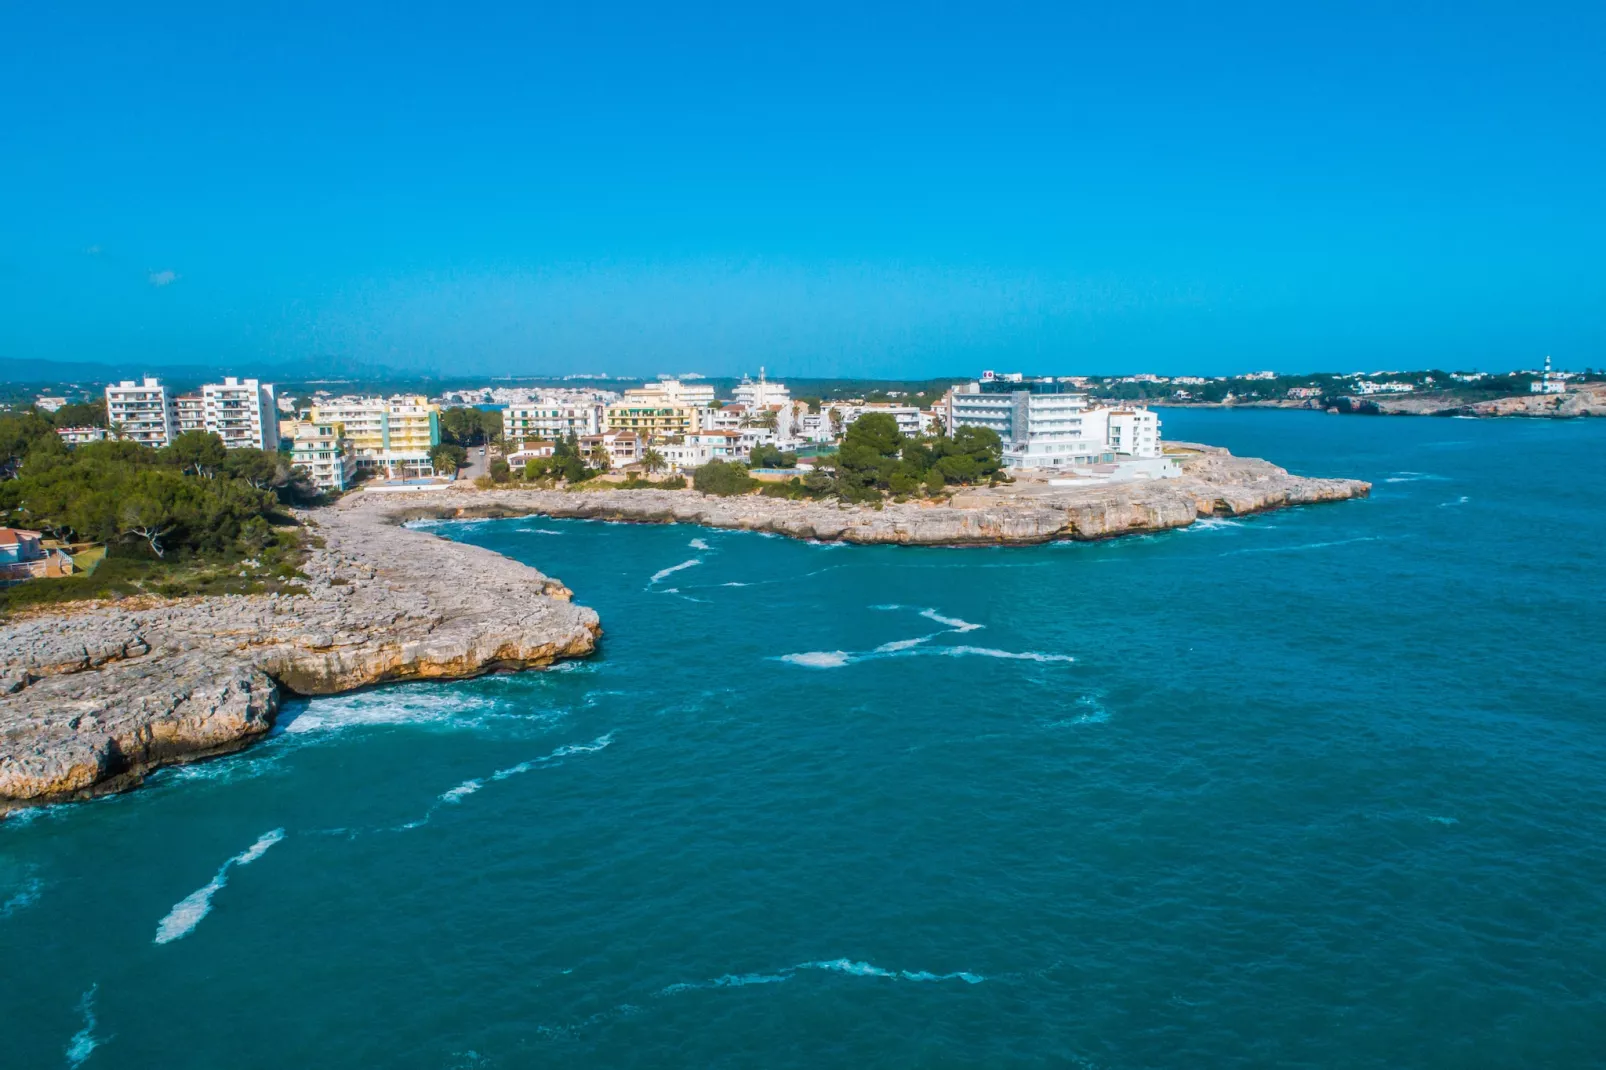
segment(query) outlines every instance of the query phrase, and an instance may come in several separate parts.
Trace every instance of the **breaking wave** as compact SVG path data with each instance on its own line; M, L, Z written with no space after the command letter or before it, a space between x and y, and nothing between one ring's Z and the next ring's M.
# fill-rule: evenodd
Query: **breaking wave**
M426 723L475 722L463 714L485 712L498 706L494 700L473 695L460 688L434 691L414 686L404 689L354 693L350 695L316 699L287 719L282 717L273 734L299 735L339 731L356 727Z
M781 655L776 660L808 668L827 669L885 657L927 655L955 657L979 656L1044 663L1069 663L1075 660L1072 656L1031 651L1019 652L965 645L945 646L928 646L931 640L947 634L961 634L980 629L986 626L947 616L932 608L918 609L919 616L947 626L944 630L927 635L886 642L868 652L832 651L813 651ZM912 608L898 604L876 604L868 608L878 611L894 611Z
M82 1027L70 1040L65 1050L68 1068L76 1068L82 1065L99 1045L101 1041L93 1035L98 1023L94 1010L94 999L98 989L98 982L84 992L79 1002L79 1010L83 1023Z
M661 570L652 575L649 584L656 584L676 572L702 564L702 560L694 558L681 563Z
M183 937L192 931L210 911L212 898L226 885L228 872L231 867L248 865L258 859L272 846L284 838L283 828L264 833L250 848L226 861L209 883L178 902L159 923L154 942L164 944Z
M947 626L950 630L961 633L979 629L986 626L965 621L960 619L944 616L934 609L928 608L920 610L920 615L937 623Z
M1392 484L1399 483L1407 483L1423 481L1444 481L1446 477L1428 473L1405 471L1401 471L1384 478L1383 482Z
M1221 530L1245 527L1245 520L1220 517L1208 516L1199 518L1178 530L1187 532Z
M566 744L541 757L526 760L509 767L495 771L487 777L490 782L499 782L524 773L575 754L591 753L605 749L612 741L614 733L610 732L587 743ZM485 784L485 780L474 778L466 781L438 796L422 817L395 827L392 831L404 831L419 828L428 823L443 806L460 804L464 798L481 790Z
M1091 696L1083 696L1074 703L1072 708L1075 712L1070 716L1046 722L1044 727L1055 728L1089 724L1107 723L1110 718L1109 712L1098 698Z
M1469 503L1469 496L1463 495L1452 501L1448 501L1439 503L1439 508L1445 508L1463 505Z
M779 660L804 667L817 668L833 668L848 664L850 660L856 660L853 655L841 650L828 652L820 651L789 654L781 656Z
M689 547L697 550L706 551L710 549L709 545L703 538L692 538L688 544Z

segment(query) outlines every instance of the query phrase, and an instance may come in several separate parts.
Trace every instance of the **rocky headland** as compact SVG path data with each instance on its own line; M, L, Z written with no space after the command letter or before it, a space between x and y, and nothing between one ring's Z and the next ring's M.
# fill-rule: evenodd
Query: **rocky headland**
M1187 527L1202 517L1236 516L1299 505L1366 497L1371 485L1360 480L1299 477L1263 460L1237 457L1220 448L1178 443L1179 476L1118 482L1024 476L1014 483L990 488L961 488L946 500L847 506L833 501L797 501L751 495L712 498L692 491L603 489L563 490L465 488L411 495L369 494L347 497L338 508L379 518L474 517L545 515L554 517L687 524L765 532L806 539L852 543L956 546L1042 543L1057 540L1094 540Z
M1517 394L1475 400L1453 393L1414 393L1339 398L1329 403L1330 411L1347 414L1388 415L1468 416L1485 418L1518 417L1563 419L1606 416L1606 384L1589 383L1560 394Z
M486 550L407 529L407 519L527 515L701 525L848 543L965 546L1101 539L1185 527L1203 517L1236 515L1367 496L1368 482L1299 477L1263 460L1240 458L1214 447L1177 444L1180 475L1150 479L1025 477L999 487L959 489L947 499L865 506L758 496L708 497L695 491L478 489L468 485L419 493L357 493L303 516L309 535L306 593L106 602L60 606L0 622L0 813L19 806L85 798L130 787L161 766L239 750L270 730L282 692L320 696L395 680L468 677L493 670L538 667L592 652L601 629L595 612L572 603L570 590L534 569Z
M84 798L133 786L159 766L238 750L270 730L283 690L302 695L330 694L388 681L469 677L493 670L538 667L592 652L601 629L595 611L572 603L570 590L538 571L476 547L450 543L399 527L366 510L333 508L309 511L305 593L155 600L139 598L61 606L0 622L0 808Z

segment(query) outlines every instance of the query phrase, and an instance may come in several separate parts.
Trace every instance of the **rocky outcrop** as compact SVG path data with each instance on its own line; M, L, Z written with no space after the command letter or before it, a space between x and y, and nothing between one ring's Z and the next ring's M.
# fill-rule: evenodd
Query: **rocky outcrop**
M569 590L536 570L476 547L446 542L402 528L367 510L323 509L306 514L313 547L305 565L307 594L121 601L75 606L0 624L0 812L15 805L85 797L129 786L160 765L237 750L270 730L283 688L302 695L329 694L387 681L466 677L497 669L536 667L592 652L600 629L595 612L572 603Z
M1359 480L1301 478L1263 460L1236 457L1215 447L1186 445L1180 477L1115 483L1086 480L1053 481L1024 477L1012 485L961 490L945 502L886 503L882 508L745 496L718 499L689 491L641 490L548 491L519 489L478 490L471 488L411 496L404 503L395 495L373 495L343 504L346 508L394 518L511 516L537 514L557 517L690 524L776 533L799 538L867 544L950 545L1031 544L1063 539L1092 540L1185 527L1201 517L1245 514L1284 507L1367 496L1371 485Z
M1412 393L1386 396L1340 397L1331 402L1331 411L1341 414L1559 418L1606 417L1606 384L1587 383L1560 394L1516 394L1476 400L1454 393Z

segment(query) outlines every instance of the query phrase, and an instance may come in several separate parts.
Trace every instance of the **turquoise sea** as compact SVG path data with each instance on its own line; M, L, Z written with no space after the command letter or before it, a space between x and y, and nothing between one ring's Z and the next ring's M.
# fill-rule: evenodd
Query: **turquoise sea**
M1606 423L1339 418L1299 412L1165 412L1165 433L1272 459L1300 472L1374 479L1374 497L1100 544L968 550L835 547L711 530L529 519L436 525L437 534L493 548L558 576L603 617L600 656L559 670L289 703L274 736L244 754L159 774L140 792L0 822L0 1067L42 1067L1582 1067L1606 1064Z

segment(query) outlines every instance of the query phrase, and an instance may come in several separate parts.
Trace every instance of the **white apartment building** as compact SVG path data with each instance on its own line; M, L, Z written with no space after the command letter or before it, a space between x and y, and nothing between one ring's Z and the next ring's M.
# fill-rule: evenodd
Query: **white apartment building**
M578 401L552 396L539 398L533 402L509 404L503 411L504 438L509 444L546 439L556 439L573 435L577 437L601 434L605 423L604 406L600 401Z
M202 385L201 391L205 429L219 435L226 448L255 448L271 452L277 450L279 443L277 412L274 386L257 380L226 377L222 383Z
M926 433L925 421L918 407L897 405L889 403L826 403L824 407L829 411L833 409L840 413L844 429L865 414L880 413L892 416L901 434L912 437Z
M750 410L774 406L783 406L790 407L792 399L788 388L782 383L770 382L765 379L763 368L761 366L759 379L755 382L744 375L733 391L733 402L746 406Z
M310 479L321 491L341 491L349 486L356 473L355 457L349 440L344 437L343 430L339 424L317 423L296 423L293 434L292 463L308 472Z
M106 429L95 427L62 427L55 430L63 442L69 445L78 445L90 442L104 441L110 436Z
M181 434L191 431L202 431L206 429L204 400L200 393L176 396L173 401L176 429L176 433Z
M1086 395L1068 390L1065 380L1028 380L1018 374L999 377L987 372L981 380L954 389L947 398L948 432L964 426L988 427L1000 434L1005 466L1020 468L1069 466L1110 461L1117 455L1146 458L1162 456L1158 416L1146 408L1088 408Z
M36 398L35 405L36 407L47 412L55 412L67 404L67 398L63 396L49 396L41 395Z
M108 423L114 427L121 425L122 438L158 448L167 446L179 434L189 431L207 431L219 435L226 448L250 447L274 452L279 446L274 386L251 379L225 378L222 383L203 385L198 392L176 398L159 379L148 377L139 382L126 380L106 388Z
M688 383L669 377L660 377L656 382L644 384L641 388L625 389L622 401L646 404L679 405L703 408L712 406L715 400L715 391L713 385Z
M168 390L157 378L147 377L141 381L125 380L105 388L108 425L121 433L121 438L156 448L166 447L178 433L173 400Z

